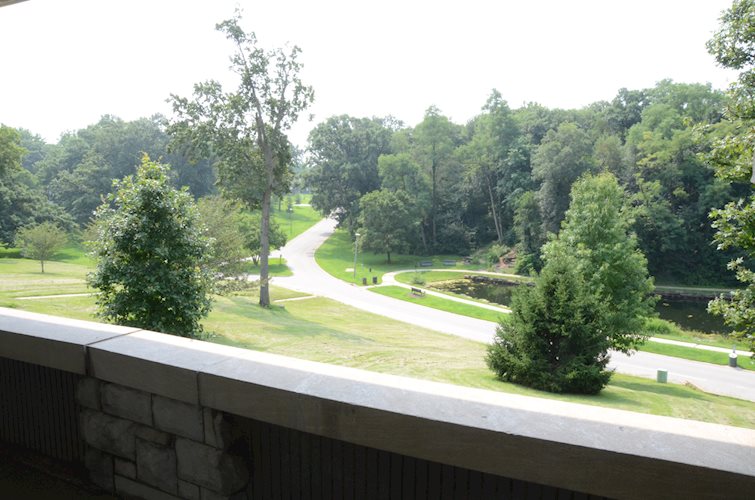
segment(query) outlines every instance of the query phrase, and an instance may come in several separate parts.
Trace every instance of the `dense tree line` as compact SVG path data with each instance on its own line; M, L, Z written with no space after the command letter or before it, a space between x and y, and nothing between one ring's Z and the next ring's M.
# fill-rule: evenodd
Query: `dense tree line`
M324 214L333 213L349 232L371 235L364 248L380 252L409 251L422 254L441 253L466 254L493 242L517 249L519 269L524 272L541 269L540 250L550 234L557 234L569 204L569 196L573 183L584 174L606 172L615 175L625 193L624 203L641 251L647 256L649 272L662 279L690 283L721 282L730 254L716 250L708 212L747 192L746 184L717 178L703 155L732 130L732 124L724 119L725 95L707 85L678 83L665 79L652 88L637 90L621 89L613 100L597 102L578 110L549 109L533 103L512 110L497 91L493 91L477 116L465 124L455 124L435 107L430 107L421 122L412 128L388 118L333 117L317 125L310 134L305 184L313 193L313 205ZM383 223L381 217L394 220L393 234L376 237L387 228L370 227L370 220ZM373 216L377 206L385 207L380 217ZM366 206L371 208L371 214L363 215ZM378 198L392 202L377 204Z

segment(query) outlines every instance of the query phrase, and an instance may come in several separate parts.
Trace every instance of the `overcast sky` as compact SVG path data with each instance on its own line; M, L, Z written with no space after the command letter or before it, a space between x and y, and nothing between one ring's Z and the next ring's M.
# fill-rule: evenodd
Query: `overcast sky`
M644 89L667 77L679 82L707 82L723 90L736 75L718 68L704 46L731 0L469 0L461 1L201 0L31 0L0 9L0 123L28 129L55 143L63 131L81 129L108 113L130 120L156 113L170 114L165 99L172 93L189 96L193 83L213 78L229 84L228 59L231 48L214 25L232 16L235 5L243 7L245 28L255 31L263 47L275 47L289 42L302 47L303 78L315 88L314 121L300 120L290 136L302 147L313 125L333 115L374 116L392 115L414 126L431 104L461 124L479 112L492 88L497 88L514 109L530 101L550 107L577 108L599 100L611 100L619 88Z

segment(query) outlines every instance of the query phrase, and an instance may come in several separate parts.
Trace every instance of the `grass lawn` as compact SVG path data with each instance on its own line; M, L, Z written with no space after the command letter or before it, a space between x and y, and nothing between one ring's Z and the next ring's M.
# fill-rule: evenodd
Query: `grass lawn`
M40 273L40 262L27 259L0 259L0 304L16 297L87 293L91 291L87 286L85 280L87 272L91 271L91 267L75 263L52 261L45 262L45 273Z
M654 342L647 342L638 350L659 354L720 365L724 366L728 366L729 355L726 353L697 349ZM742 356L738 356L738 366L747 370L755 370L755 362Z
M286 212L285 205L282 211L274 210L271 215L273 219L279 226L289 241L303 232L308 229L323 218L316 210L309 206L293 206L293 211L290 215Z
M292 276L293 274L291 270L287 267L285 258L271 257L268 262L268 270L270 276ZM260 265L254 265L252 261L247 261L243 268L243 272L258 275L260 272Z
M358 255L356 283L361 284L364 277L371 285L373 276L378 277L378 283L382 283L382 274L389 272L417 268L419 262L432 261L434 267L440 268L444 267L443 260L456 260L458 269L467 268L463 263L461 256L449 255L424 256L401 254L391 254L391 264L387 263L387 255L360 251ZM355 282L353 269L354 265L354 245L347 231L338 228L333 235L316 251L315 256L318 265L334 277L351 283Z
M657 384L651 380L615 374L608 387L597 396L554 395L497 381L485 365L485 345L476 342L415 327L346 306L331 300L317 297L281 303L268 309L258 307L255 293L248 294L216 298L213 311L204 323L210 341L316 361L460 385L655 414L672 416L751 428L755 428L755 403L706 394L692 388L671 384ZM81 319L93 320L94 296L22 301L13 301L20 309ZM272 300L299 297L303 295L272 286Z
M478 319L494 322L498 322L501 317L507 315L495 311L430 295L418 296L413 294L406 288L395 286L383 286L368 289L372 292L413 303Z
M396 281L407 284L413 284L414 277L420 277L428 285L436 282L460 279L467 275L475 275L488 276L496 278L500 278L500 276L493 273L479 272L443 271L418 271L414 272L406 272L395 275ZM505 278L514 281L524 281L531 280L531 278L525 277L507 278ZM510 274L506 270L505 274Z

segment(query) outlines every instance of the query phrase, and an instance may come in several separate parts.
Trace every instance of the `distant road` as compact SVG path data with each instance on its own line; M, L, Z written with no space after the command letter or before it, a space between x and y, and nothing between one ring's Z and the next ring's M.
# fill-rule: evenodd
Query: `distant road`
M485 343L492 342L496 327L495 323L462 316L391 298L371 292L364 288L349 284L329 275L318 266L314 258L315 251L334 231L337 222L332 219L325 219L289 242L280 252L293 272L293 277L274 277L274 284L294 290L329 298L360 309L407 323ZM679 383L687 382L707 392L755 401L755 372L637 351L632 357L612 352L610 367L618 372L655 379L657 369L667 369L669 381Z

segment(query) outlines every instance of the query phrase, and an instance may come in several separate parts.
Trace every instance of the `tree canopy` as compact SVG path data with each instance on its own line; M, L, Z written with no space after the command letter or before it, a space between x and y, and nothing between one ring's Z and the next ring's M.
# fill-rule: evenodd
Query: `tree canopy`
M195 157L207 157L212 153L217 154L220 185L227 196L241 201L250 208L261 208L260 247L260 306L270 306L268 260L270 249L270 212L273 195L281 195L288 192L291 180L289 167L291 160L291 149L286 132L296 121L300 113L310 105L314 96L312 88L303 84L300 78L301 64L298 60L300 49L294 45L288 53L281 49L265 50L260 47L254 32L245 32L241 26L241 16L238 9L234 17L218 24L216 28L232 43L234 52L231 58L231 67L238 76L237 89L226 93L216 80L195 84L193 100L174 95L170 98L176 118L168 128L179 148L187 148Z
M192 199L187 190L177 190L170 185L168 167L151 161L145 156L135 175L113 182L114 191L96 211L96 240L92 241L93 254L97 261L96 270L88 276L89 285L101 292L97 295L98 316L115 323L184 336L198 336L202 331L200 320L208 314L211 304L212 279L206 264L211 246L199 222L199 215Z

